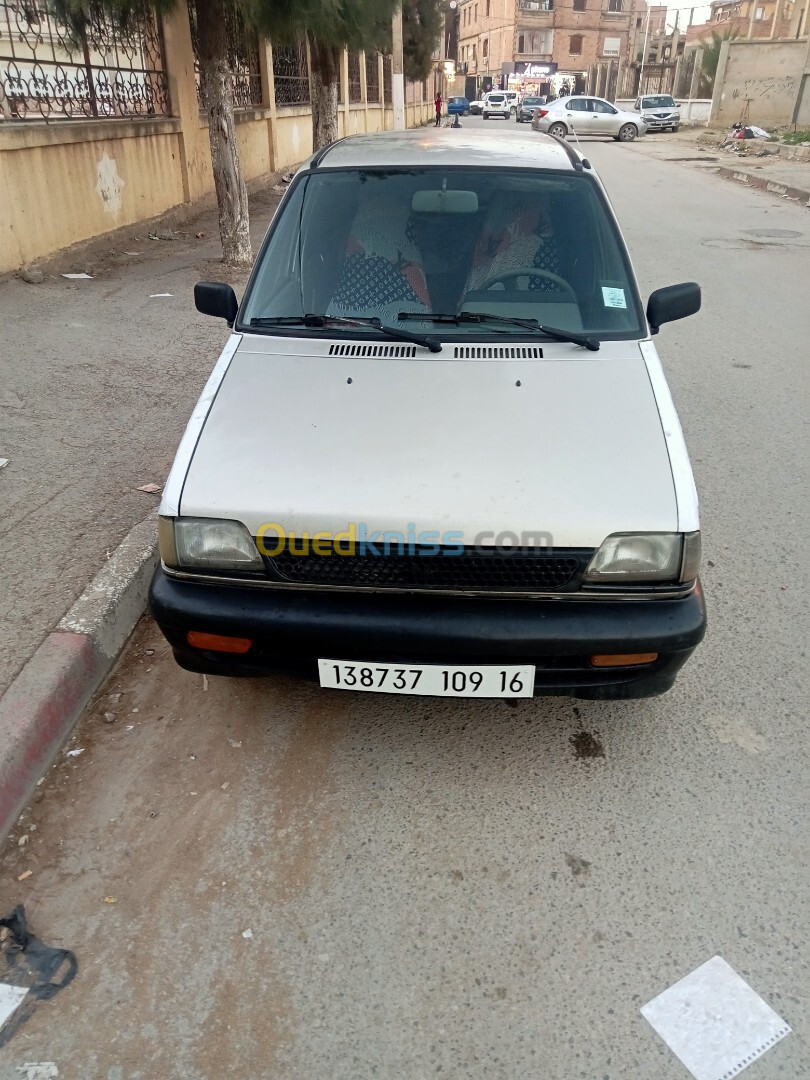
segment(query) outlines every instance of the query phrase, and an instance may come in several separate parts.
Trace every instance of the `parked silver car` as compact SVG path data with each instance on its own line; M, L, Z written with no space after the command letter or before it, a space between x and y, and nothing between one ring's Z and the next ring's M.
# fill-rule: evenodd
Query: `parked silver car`
M571 131L580 136L611 136L618 141L629 142L646 132L647 128L644 118L638 113L621 111L604 99L577 95L558 99L535 110L532 121L532 129L564 139Z
M680 115L678 107L671 95L664 94L662 95L647 95L638 98L633 107L634 112L640 113L646 124L648 131L661 130L668 130L676 133L680 124Z
M232 331L189 422L164 489L159 524L161 563L151 584L150 609L183 668L211 675L298 673L337 691L506 699L563 694L586 698L635 698L666 692L704 634L698 505L687 450L653 337L661 325L699 310L699 285L686 282L652 292L645 312L619 229L599 177L573 145L547 136L507 140L489 124L481 133L439 131L428 139L392 132L353 136L321 149L297 171L270 226L241 305L229 283L200 282L194 287L197 310L224 319Z

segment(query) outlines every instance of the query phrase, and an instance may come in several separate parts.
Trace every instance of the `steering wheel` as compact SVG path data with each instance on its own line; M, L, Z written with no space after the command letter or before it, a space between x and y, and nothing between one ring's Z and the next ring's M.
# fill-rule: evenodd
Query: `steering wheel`
M522 277L541 277L551 282L561 290L569 294L574 303L578 303L578 299L571 285L563 278L553 273L540 268L533 267L529 269L516 269L505 271L486 280L480 288L484 290L490 289L493 285Z

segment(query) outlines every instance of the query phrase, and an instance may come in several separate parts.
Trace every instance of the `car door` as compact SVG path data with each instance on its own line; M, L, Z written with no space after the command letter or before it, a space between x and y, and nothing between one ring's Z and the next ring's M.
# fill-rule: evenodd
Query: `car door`
M587 111L588 99L581 97L574 97L567 100L564 104L566 122L570 130L576 131L580 135L590 134L590 123L591 119L590 115Z
M591 134L612 135L617 133L619 125L618 120L618 111L608 102L602 99L588 99L591 107Z

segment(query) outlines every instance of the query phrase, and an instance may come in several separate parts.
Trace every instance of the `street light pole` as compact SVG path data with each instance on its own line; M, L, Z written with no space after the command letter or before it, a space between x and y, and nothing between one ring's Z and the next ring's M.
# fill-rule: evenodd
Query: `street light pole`
M392 78L393 130L398 131L404 131L406 127L405 118L405 96L404 73L402 9L401 5L394 14L392 26L393 45Z
M642 58L639 79L639 85L638 92L639 96L643 96L643 81L644 67L646 62L650 22L651 7L648 1L648 6L646 24Z

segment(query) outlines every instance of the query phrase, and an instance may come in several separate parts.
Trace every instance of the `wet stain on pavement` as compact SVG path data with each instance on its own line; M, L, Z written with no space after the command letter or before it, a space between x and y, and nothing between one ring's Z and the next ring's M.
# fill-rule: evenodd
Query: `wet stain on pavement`
M585 883L584 879L588 876L591 866L590 862L580 857L565 852L565 860L574 878L576 878L579 885L584 887Z
M569 742L573 748L575 758L579 760L587 759L604 758L605 754L603 744L597 737L599 733L593 734L587 731L581 730L570 737Z

